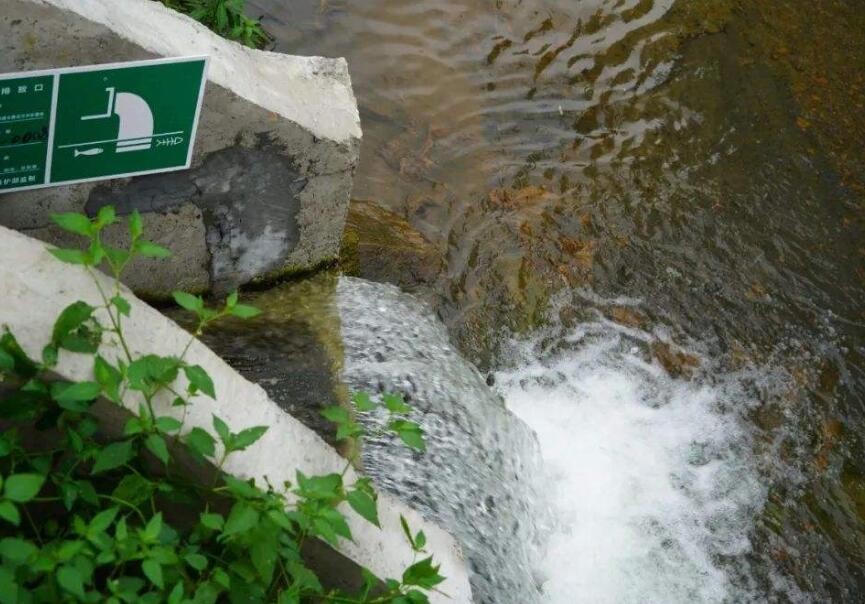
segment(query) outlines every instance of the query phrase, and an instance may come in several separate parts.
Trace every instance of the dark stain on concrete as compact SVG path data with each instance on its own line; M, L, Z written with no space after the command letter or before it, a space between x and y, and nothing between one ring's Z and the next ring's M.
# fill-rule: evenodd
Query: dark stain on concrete
M256 148L233 146L208 155L199 166L187 171L137 177L130 180L106 183L95 187L84 209L91 217L103 206L113 204L120 215L128 214L136 209L143 214L168 211L185 203L192 203L202 209L207 233L207 246L212 256L211 277L214 290L218 293L228 291L260 275L278 271L301 237L296 217L301 205L299 197L307 182L298 169L282 156L271 152L266 137L261 137Z

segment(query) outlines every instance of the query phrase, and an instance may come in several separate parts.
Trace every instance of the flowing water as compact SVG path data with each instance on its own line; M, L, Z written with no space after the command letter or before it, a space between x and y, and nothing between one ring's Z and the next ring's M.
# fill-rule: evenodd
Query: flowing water
M363 119L364 141L354 194L403 216L442 252L445 267L434 296L436 310L464 354L492 372L490 378L510 409L537 433L544 467L529 471L555 511L543 552L528 554L515 539L513 593L485 589L491 574L479 568L474 583L490 601L523 604L538 584L545 602L865 602L865 179L865 9L860 0L476 0L248 0L250 13L262 15L279 51L347 57ZM431 425L436 442L523 459L524 437L506 421L499 435L479 428L495 400L479 393L475 378L462 402L451 390L433 416L460 414L448 429L473 425L481 436L457 443ZM453 508L439 515L475 551L483 550L490 528L483 503L469 493L440 492L442 503ZM350 380L406 381L411 368L397 366L349 365ZM446 373L417 370L412 387L427 395L442 391ZM396 322L388 332L397 343L390 354L415 360L425 341L403 342ZM412 476L429 478L428 470L408 462L404 473L386 468L410 499ZM447 457L440 470L453 477L465 472ZM488 549L500 560L505 541L489 538ZM487 521L470 532L458 517Z
M535 478L541 471L535 437L523 423L514 420L475 368L462 359L450 343L444 326L421 304L395 287L351 279L341 279L337 288L336 303L339 312L344 356L343 377L353 392L402 392L424 432L428 450L421 455L398 444L393 437L370 438L363 447L363 471L372 477L378 487L393 492L452 532L465 548L471 570L473 593L479 602L538 602L539 591L534 574L546 521L542 499L534 493Z
M753 452L752 435L739 413L757 404L754 395L743 388L742 377L715 371L711 377L687 381L672 379L652 357L649 347L658 336L598 319L570 328L548 328L544 338L514 343L512 367L498 372L499 388L513 411L535 430L542 446L545 469L542 475L548 485L556 523L539 567L546 602L744 602L761 600L760 578L782 579L769 563L770 577L762 577L749 558L754 550L749 537L768 493Z

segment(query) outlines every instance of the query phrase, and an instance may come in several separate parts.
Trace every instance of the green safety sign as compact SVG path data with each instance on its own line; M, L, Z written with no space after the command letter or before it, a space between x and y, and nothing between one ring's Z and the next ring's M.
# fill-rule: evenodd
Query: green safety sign
M126 63L77 67L0 75L0 193L17 190L178 170L189 168L206 79L207 57L192 57L149 60Z

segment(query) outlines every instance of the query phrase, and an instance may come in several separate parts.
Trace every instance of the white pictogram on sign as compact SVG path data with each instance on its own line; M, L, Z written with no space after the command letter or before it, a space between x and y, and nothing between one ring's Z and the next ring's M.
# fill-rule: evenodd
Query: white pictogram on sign
M106 88L108 99L106 112L101 114L84 116L80 119L85 121L111 118L115 115L119 117L116 152L120 153L150 149L153 135L154 121L152 112L146 101L141 97L135 94L126 92L116 92L114 87ZM89 153L85 151L75 155L92 155L100 153Z

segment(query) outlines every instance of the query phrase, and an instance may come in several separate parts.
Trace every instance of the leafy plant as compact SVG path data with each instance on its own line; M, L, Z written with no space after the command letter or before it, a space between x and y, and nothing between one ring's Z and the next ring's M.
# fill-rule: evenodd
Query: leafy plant
M245 0L159 0L170 8L189 15L225 38L239 42L251 48L262 48L271 40L258 21L245 16Z
M268 427L254 426L235 432L220 417L212 416L212 431L186 425L187 410L200 397L217 397L213 381L202 367L185 360L190 344L209 324L227 316L249 318L260 313L231 293L220 308L208 308L201 297L177 291L174 300L197 317L197 325L181 355L135 355L126 341L122 323L133 311L119 284L122 271L135 256L166 257L169 251L143 238L143 223L137 211L128 217L129 248L112 248L101 241L104 229L118 220L113 209L105 206L94 219L78 214L55 215L56 224L87 239L85 249L54 249L50 252L62 261L83 266L92 276L102 302L98 307L78 300L61 311L39 361L29 358L8 329L0 337L0 418L5 429L0 435L0 602L167 602L174 604L228 602L313 602L421 604L444 579L425 550L424 532L412 533L403 517L402 526L415 558L399 579L380 579L364 569L362 589L353 595L325 587L303 558L304 542L316 538L334 545L353 536L340 506L344 503L365 520L379 527L377 496L368 478L346 481L350 459L342 473L310 477L297 470L294 482L277 488L237 478L221 471L228 456L255 446ZM408 446L423 450L422 430L407 418L410 410L400 397L387 395L380 405L364 394L354 396L354 410L331 406L323 415L336 423L340 440L365 436L353 413L380 409L390 417L384 430L394 431ZM120 435L110 436L100 431L99 399L126 408L138 400L138 414L126 418ZM63 354L92 357L92 378L78 382L54 379L51 372ZM181 471L190 458L215 465L214 480L204 480L208 465L191 474ZM175 414L160 414L153 402L169 392ZM112 286L106 289L93 272L100 265L114 277ZM116 360L101 354L113 346L119 352Z

